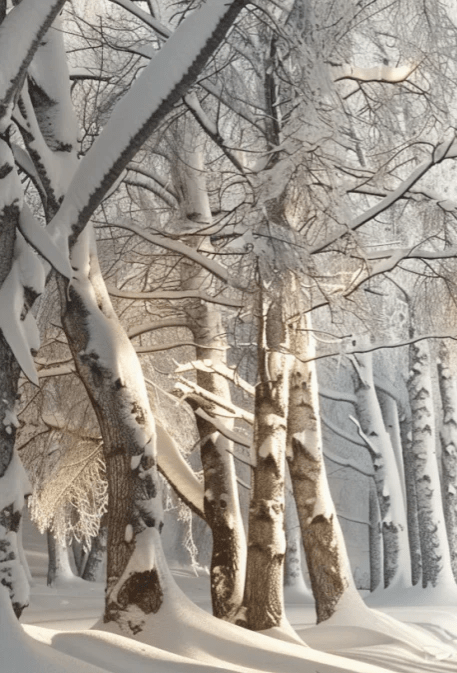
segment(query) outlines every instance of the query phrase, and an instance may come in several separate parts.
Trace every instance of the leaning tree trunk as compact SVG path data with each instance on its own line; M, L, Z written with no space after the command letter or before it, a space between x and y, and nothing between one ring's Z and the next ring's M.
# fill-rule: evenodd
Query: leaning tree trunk
M455 380L451 367L449 346L443 341L440 348L438 365L439 383L443 413L442 429L440 434L441 446L442 486L444 514L450 551L452 568L455 580L457 581L457 390Z
M412 440L410 448L414 461L415 476L422 561L422 583L424 588L430 585L435 586L442 582L448 583L453 577L441 493L441 489L436 452L435 414L431 384L431 366L428 342L424 340L410 345L410 377L408 383L412 416Z
M28 603L28 582L21 563L17 537L20 525L25 496L28 489L25 473L14 447L18 422L15 411L18 397L18 384L21 371L12 349L20 346L9 337L10 345L0 329L0 533L0 583L8 588L14 611L18 618ZM19 204L22 198L22 188L18 174L14 167L14 158L9 146L8 133L0 139L0 318L12 309L16 314L13 319L18 321L24 316L25 292L20 274L20 262L27 264L28 260L19 260L24 250L24 240L17 230L20 212ZM31 287L27 296L31 300L35 297Z
M258 365L259 379L255 394L255 417L253 447L255 458L251 488L251 499L249 515L248 548L245 592L242 607L236 623L258 632L284 624L283 571L286 544L284 526L284 505L286 436L290 361L288 328L285 315L285 295L280 291L270 295L261 287L260 294L261 314L259 318L258 347Z
M409 587L411 581L409 569L411 565L410 557L405 504L403 500L404 489L401 481L396 458L389 434L386 430L374 384L371 352L357 355L355 359L358 377L356 390L357 402L357 413L360 424L367 441L371 444L373 450L379 457L375 466L375 476L382 520L382 529L384 560L383 568L384 574L384 588L394 583Z
M213 614L217 617L229 620L233 619L242 602L245 578L246 554L246 542L240 508L233 455L233 444L208 421L197 415L196 419L200 440L200 447L204 479L204 507L205 519L212 532L211 591ZM177 170L177 187L182 194L183 221L182 228L186 230L186 220L192 228L206 228L211 224L212 218L206 184L206 174L201 150L188 150L180 149ZM199 299L190 299L186 304L188 323L196 345L196 360L208 362L216 368L220 365L226 366L227 343L219 308ZM228 379L214 372L197 369L196 376L198 385L230 403L231 397ZM207 271L189 260L182 260L182 289L202 291L211 281ZM201 236L186 238L188 244L196 247L204 241L206 250L210 245L210 241ZM233 419L219 418L220 423L229 431L234 429ZM188 130L185 139L194 146L196 140L190 140Z
M319 408L316 371L312 362L305 361L313 355L307 336L310 324L299 324L292 337L292 348L296 357L290 374L289 409L287 432L287 456L312 589L316 604L317 622L322 622L332 617L345 597L350 597L352 606L365 607L355 587L342 533L329 489L323 456L321 429L318 420Z
M163 592L154 560L154 545L161 543L154 531L160 531L162 526L162 510L156 459L156 444L155 423L151 412L140 365L135 351L114 312L100 272L92 229L88 228L79 238L73 250L72 261L76 271L70 287L61 279L62 322L78 373L85 386L98 418L103 441L108 487L108 539L107 582L104 619L105 623L113 621L130 633L141 632L146 615L157 612L162 604Z

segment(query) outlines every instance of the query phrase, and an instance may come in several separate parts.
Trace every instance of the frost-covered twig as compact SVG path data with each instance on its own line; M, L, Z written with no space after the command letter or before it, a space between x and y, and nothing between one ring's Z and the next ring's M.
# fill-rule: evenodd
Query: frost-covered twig
M199 370L205 372L218 374L226 378L252 396L255 396L255 387L250 384L239 376L236 370L229 367L221 363L215 363L211 360L198 360L179 365L174 372L178 374L194 370Z

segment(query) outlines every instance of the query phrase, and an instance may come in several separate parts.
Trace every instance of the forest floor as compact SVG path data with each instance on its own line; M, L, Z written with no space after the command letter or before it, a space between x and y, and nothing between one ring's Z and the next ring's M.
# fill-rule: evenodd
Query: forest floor
M263 672L275 673L378 673L389 671L436 673L457 672L457 606L416 605L409 607L394 605L377 608L406 623L413 624L423 630L424 638L436 635L437 649L429 648L428 653L415 651L395 638L383 635L370 627L316 626L314 606L296 598L287 603L287 616L294 629L310 647L303 646L243 630L210 617L209 577L205 572L197 576L192 570L175 568L172 572L176 583L188 598L202 610L190 606L184 595L181 600L181 608L166 611L158 627L146 629L141 640L126 638L120 634L94 629L103 609L103 585L85 582L77 578L52 589L46 586L47 558L45 539L26 521L24 533L24 546L34 580L30 604L21 619L23 630L12 620L6 620L0 608L0 673L218 673L222 671L245 673Z

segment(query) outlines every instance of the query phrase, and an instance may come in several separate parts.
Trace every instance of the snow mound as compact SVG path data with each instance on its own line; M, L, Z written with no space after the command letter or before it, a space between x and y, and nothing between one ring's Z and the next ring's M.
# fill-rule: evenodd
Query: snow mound
M7 589L0 583L0 645L1 659L0 670L4 673L107 673L106 669L86 663L50 648L27 635L17 620L12 609Z

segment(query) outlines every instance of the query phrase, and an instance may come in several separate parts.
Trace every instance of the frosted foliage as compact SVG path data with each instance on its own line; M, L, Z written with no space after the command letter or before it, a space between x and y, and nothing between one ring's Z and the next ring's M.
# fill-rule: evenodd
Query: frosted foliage
M31 515L42 533L50 528L59 542L64 545L73 538L82 543L87 551L90 549L91 541L98 533L102 514L107 510L107 483L101 445L95 446L93 442L79 441L70 449L66 451L49 476L35 491L30 501Z
M199 551L196 545L193 537L192 520L192 513L188 506L175 496L171 488L165 480L163 480L163 490L165 502L163 510L169 512L174 511L177 521L184 523L185 527L185 536L182 545L189 555L190 563L196 573L199 566L198 559L198 555Z

